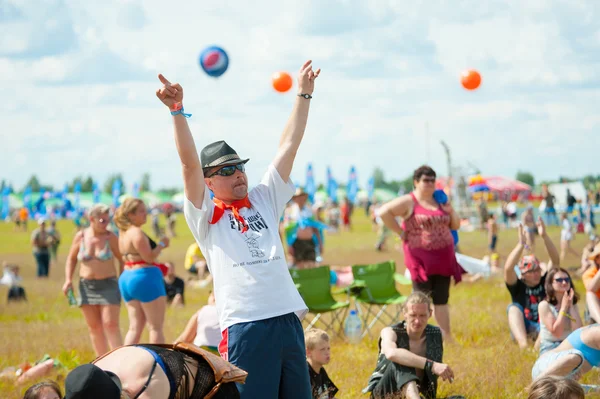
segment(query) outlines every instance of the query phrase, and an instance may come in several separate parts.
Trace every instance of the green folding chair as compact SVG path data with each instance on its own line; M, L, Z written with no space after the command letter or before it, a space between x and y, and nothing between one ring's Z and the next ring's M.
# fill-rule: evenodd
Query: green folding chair
M375 324L385 316L390 320L384 321L389 324L396 322L400 318L401 306L405 301L407 297L398 292L396 288L396 283L403 285L410 285L411 281L404 276L396 272L396 266L394 261L389 261L381 263L368 265L354 265L352 268L354 279L354 283L349 287L349 291L353 294L358 312L365 326L362 336L363 337L367 334L372 337L371 330ZM388 309L391 306L395 307L395 312Z
M321 267L306 269L291 269L290 272L293 280L306 305L307 305L309 312L305 320L309 322L306 330L312 328L319 321L325 326L325 330L329 330L336 334L342 335L343 325L349 305L350 301L340 302L335 300L331 294L330 279L330 270L329 266L319 266ZM321 316L327 313L331 315L329 323ZM312 315L312 319L308 318ZM336 331L336 324L338 327Z

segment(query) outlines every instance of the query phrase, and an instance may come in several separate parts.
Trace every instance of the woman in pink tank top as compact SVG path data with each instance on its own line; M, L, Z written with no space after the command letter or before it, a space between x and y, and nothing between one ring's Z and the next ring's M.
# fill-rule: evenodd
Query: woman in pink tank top
M414 191L389 202L381 207L379 215L384 224L402 237L405 262L407 268L410 272L413 283L413 289L430 294L433 300L436 320L442 330L446 339L451 339L448 305L450 281L453 276L456 283L461 281L462 270L456 259L454 248L454 242L451 231L460 228L460 218L449 203L442 205L438 204L434 198L436 174L434 170L428 166L422 166L415 170L413 175ZM403 220L402 225L397 222L398 217Z

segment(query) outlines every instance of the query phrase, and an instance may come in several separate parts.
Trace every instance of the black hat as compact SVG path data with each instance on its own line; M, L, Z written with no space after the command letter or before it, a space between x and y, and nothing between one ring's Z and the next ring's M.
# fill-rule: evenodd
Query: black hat
M65 394L64 399L119 399L122 388L121 383L117 375L111 372L103 370L92 364L84 364L71 371L67 376L65 382Z
M237 152L224 141L218 141L208 145L202 149L200 156L203 169L219 166L230 165L249 162L249 159L242 160L238 155Z

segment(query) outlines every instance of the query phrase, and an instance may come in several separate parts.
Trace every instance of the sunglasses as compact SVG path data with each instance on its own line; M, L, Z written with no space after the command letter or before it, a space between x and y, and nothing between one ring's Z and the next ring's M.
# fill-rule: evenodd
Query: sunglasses
M422 177L421 182L426 183L435 183L436 179L434 178L423 178Z
M222 176L227 177L231 176L235 174L236 169L243 173L244 171L245 173L245 165L244 163L240 163L238 164L226 166L218 170L212 174L208 176L209 178L218 175Z
M102 224L107 223L110 221L110 218L100 218L99 217L98 222Z
M566 277L567 278L558 278L554 279L555 282L560 283L568 283L570 282L570 278Z

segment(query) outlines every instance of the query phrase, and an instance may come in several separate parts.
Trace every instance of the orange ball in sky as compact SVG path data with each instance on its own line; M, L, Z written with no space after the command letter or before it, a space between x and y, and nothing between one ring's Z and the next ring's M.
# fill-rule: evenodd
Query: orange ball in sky
M293 83L292 78L288 73L284 72L278 72L272 75L272 84L274 89L279 92L282 93L289 91L292 87Z
M463 72L461 76L461 82L464 88L468 90L475 90L480 86L481 82L481 76L478 71L471 69Z

